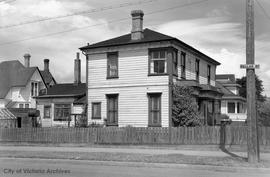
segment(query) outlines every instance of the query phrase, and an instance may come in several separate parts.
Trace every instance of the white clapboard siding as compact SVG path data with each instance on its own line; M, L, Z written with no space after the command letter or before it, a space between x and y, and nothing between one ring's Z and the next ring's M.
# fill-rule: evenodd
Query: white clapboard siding
M180 57L181 59L181 52L185 52L186 54L186 79L189 80L196 80L195 66L196 60L197 59L201 60L200 61L200 68L199 83L202 84L208 84L207 79L207 65L210 65L211 67L211 78L210 85L215 86L215 80L216 66L202 59L201 57L197 56L196 56L192 53L178 46L173 46L176 47L178 50L178 78L181 79L181 65L180 67L181 62Z
M118 61L119 65L119 74L118 72L119 78L117 79L106 79L107 75L107 57L106 53L90 55L89 66L89 79L88 77L89 88L94 87L92 88L105 87L116 87L126 85L133 85L135 84L140 85L144 84L145 85L149 84L162 83L168 83L168 76L154 76L148 77L148 50L144 49L142 50L131 51L125 52L119 52L119 57Z
M118 111L119 109L118 118L118 123L120 127L126 126L130 125L138 127L147 127L148 123L148 98L147 93L151 93L155 92L162 93L161 98L161 103L162 111L161 109L162 119L162 126L168 126L168 85L162 86L152 86L144 87L146 86L138 87L126 87L118 88L110 89L112 88L93 89L89 89L88 100L90 100L89 104L88 113L90 119L92 115L92 106L91 102L101 102L101 120L93 120L89 119L90 125L92 122L99 123L103 123L106 118L107 114L107 107L106 94L112 94L117 93L119 94L118 99Z
M120 127L130 125L140 127L144 127L148 126L148 101L147 92L157 92L162 93L162 126L168 126L168 76L148 76L148 48L143 48L141 49L122 51L118 53L119 57L118 60L119 74L118 72L119 78L115 79L106 79L107 75L107 53L93 54L89 55L88 70L89 75L88 80L88 97L89 105L88 110L89 124L93 123L103 123L107 115L107 107L106 94L119 94L118 101L119 110L118 117L118 123ZM101 102L101 120L92 120L92 102Z

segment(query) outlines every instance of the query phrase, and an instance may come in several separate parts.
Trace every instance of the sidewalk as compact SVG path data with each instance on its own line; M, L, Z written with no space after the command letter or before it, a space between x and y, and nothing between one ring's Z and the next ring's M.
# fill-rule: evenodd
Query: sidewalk
M56 147L48 146L28 146L22 145L12 146L7 144L0 147L0 157L25 158L61 159L93 160L100 161L111 161L130 162L163 163L186 164L206 165L227 166L252 167L246 161L247 152L228 152L226 153L216 148L204 149L202 150L198 147L193 149L179 146L158 147L150 146L96 146L82 147L60 146ZM258 167L270 167L270 153L261 153L261 157L262 163L256 165Z

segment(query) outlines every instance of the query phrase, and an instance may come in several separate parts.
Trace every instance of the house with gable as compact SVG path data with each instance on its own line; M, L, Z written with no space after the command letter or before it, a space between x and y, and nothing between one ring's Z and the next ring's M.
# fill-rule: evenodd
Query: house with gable
M246 99L242 97L239 95L239 91L240 85L236 83L235 75L233 74L218 74L220 75L216 75L216 82L222 91L223 95L221 99L221 113L223 114L227 114L232 121L234 122L243 123L245 122L247 117L246 106Z
M42 74L38 67L30 67L30 54L24 54L24 66L19 60L5 61L0 63L0 106L2 117L8 117L17 118L17 127L21 127L30 126L36 124L36 118L33 122L29 117L30 114L33 117L37 117L36 106L36 101L34 97L39 95L40 91L46 91L47 87L46 83Z
M65 127L84 126L86 118L85 112L86 88L86 84L81 82L81 61L79 57L79 53L77 53L77 57L74 61L74 82L68 83L58 83L52 86L48 85L47 91L45 93L41 93L39 96L35 97L37 104L37 108L40 112L41 124L42 127Z
M88 119L88 124L94 123L101 124L105 122L107 126L117 126L121 127L125 126L146 127L165 127L172 126L172 85L188 86L194 88L199 111L205 124L210 125L214 125L220 112L222 92L216 85L216 68L220 63L191 46L176 38L148 29L143 29L143 19L144 13L140 10L131 11L132 21L132 28L131 33L111 39L82 47L80 48L86 56L87 74L86 84L87 88L87 99L88 107L87 111Z

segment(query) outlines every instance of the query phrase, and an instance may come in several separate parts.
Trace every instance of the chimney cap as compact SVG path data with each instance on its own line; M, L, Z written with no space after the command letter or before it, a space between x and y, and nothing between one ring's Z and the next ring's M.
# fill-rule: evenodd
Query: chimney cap
M26 53L25 55L24 53L24 58L30 58L32 56L28 53Z
M44 62L49 62L49 59L44 59Z
M141 10L133 10L132 9L131 14L133 17L138 16L144 16L144 12Z

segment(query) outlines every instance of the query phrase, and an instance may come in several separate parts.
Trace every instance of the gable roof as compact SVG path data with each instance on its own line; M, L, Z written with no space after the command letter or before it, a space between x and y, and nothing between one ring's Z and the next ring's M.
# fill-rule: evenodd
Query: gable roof
M45 83L47 84L45 85L48 85L52 82L50 81L54 81L56 83L55 79L54 78L50 72L51 71L44 70L39 72L41 73L41 74L43 78Z
M18 60L15 60L11 61L5 61L0 63L0 88L0 98L4 98L10 89L11 87L20 86L25 86L28 82L32 76L35 71L37 70L39 71L37 67L31 67L27 68L21 64Z
M240 96L235 94L227 88L221 83L218 81L216 81L216 87L218 87L221 91L223 94L222 99L236 99L244 101L246 101L246 99Z
M181 44L190 49L195 51L201 55L202 55L208 59L208 60L216 65L220 65L220 63L215 60L204 54L198 50L185 43L178 39L161 33L160 33L147 28L143 30L143 33L144 37L140 40L131 40L131 33L127 34L114 38L100 42L90 45L89 45L79 48L81 50L92 49L104 47L117 46L132 44L136 44L152 42L169 41L174 41Z
M216 75L216 80L227 80L233 82L235 82L235 75L233 74L220 74Z
M71 83L65 83L61 84L57 84L52 86L47 89L47 93L43 95L38 96L37 98L41 98L56 97L74 97L81 96L85 94L86 94L86 84L84 83L77 84Z

